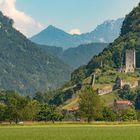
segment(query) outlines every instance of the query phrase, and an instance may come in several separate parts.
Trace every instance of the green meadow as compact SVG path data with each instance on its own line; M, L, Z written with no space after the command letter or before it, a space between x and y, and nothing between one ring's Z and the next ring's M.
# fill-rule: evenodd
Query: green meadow
M100 126L94 125L48 125L42 126L44 125L41 126L1 126L0 129L0 140L140 140L140 125L116 125L112 126L98 125Z

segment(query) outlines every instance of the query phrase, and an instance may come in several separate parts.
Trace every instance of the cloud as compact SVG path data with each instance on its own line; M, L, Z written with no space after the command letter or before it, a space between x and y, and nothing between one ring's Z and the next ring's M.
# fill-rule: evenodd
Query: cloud
M73 34L75 34L80 35L81 33L80 29L73 29L68 33Z
M105 42L105 39L104 38L100 38L99 41L103 43Z
M0 0L0 9L3 13L4 15L8 16L14 20L14 26L17 30L21 31L24 35L28 36L28 37L33 35L34 34L38 32L42 29L43 29L43 28L42 24L33 19L32 17L28 15L23 12L16 9L16 0Z

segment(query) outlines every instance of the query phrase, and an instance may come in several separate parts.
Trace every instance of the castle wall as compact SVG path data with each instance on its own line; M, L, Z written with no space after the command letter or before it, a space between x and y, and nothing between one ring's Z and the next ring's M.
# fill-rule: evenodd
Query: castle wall
M99 88L97 91L97 93L101 96L112 92L113 90L113 88L111 87L105 88L107 87L103 88Z
M137 81L131 82L133 83L129 82L128 82L121 80L120 85L121 90L125 85L129 85L131 89L132 88L135 88L139 86L139 82Z

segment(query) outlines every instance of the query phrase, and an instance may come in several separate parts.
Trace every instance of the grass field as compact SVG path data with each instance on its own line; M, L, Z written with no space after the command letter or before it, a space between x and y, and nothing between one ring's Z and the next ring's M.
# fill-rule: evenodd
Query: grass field
M85 125L51 125L47 126L20 126L4 127L0 127L0 140L140 140L140 125L129 125L107 126Z

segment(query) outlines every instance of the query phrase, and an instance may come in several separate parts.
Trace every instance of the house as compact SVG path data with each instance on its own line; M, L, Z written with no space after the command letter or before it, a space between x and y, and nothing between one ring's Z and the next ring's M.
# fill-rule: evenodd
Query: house
M127 100L115 100L114 103L114 110L115 112L119 112L123 110L127 109L133 106L133 103L131 101Z

